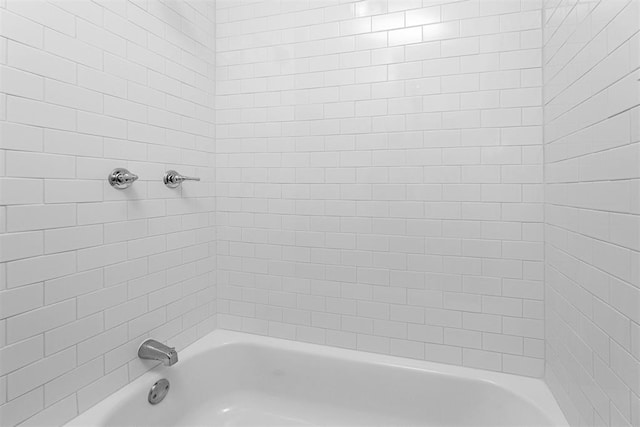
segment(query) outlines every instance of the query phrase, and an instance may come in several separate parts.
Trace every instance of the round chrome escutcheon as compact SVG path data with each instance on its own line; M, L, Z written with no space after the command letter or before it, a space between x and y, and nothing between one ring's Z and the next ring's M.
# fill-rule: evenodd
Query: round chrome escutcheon
M166 379L161 379L154 384L151 388L148 395L148 399L149 403L154 405L160 403L164 399L168 392L170 387L170 382Z

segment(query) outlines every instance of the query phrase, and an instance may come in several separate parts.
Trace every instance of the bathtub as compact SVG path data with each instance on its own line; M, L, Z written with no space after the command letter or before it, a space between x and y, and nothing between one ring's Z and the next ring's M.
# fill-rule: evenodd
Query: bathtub
M179 354L179 362L170 368L158 366L70 422L67 426L259 426L318 425L361 426L566 426L567 422L546 385L540 380L492 372L264 337L217 329ZM147 402L149 388L160 378L169 379L171 386L165 400L155 406Z

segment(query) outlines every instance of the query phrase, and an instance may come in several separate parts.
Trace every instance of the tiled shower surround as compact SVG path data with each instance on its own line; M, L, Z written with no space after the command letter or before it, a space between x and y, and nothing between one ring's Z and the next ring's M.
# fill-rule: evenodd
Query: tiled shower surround
M155 364L137 359L137 347L146 336L168 341L180 349L215 328L215 256L213 219L214 141L214 4L195 1L162 3L155 1L42 1L0 0L0 173L0 291L0 425L9 427L28 419L25 425L58 425L75 416L134 379ZM107 183L106 176L115 167L126 167L141 178L126 190L116 190ZM182 190L165 188L161 179L167 169L201 177L203 182L183 184Z
M0 0L0 425L60 425L153 367L135 356L141 339L153 337L182 349L216 327L310 342L545 378L572 425L640 426L640 0ZM118 191L106 184L107 173L122 166L141 176L129 190ZM203 179L171 191L160 182L168 168Z
M217 168L218 322L220 327L330 345L540 377L544 368L542 127L541 10L538 1L262 1L243 4L231 0L217 2L216 88Z
M545 96L546 232L546 378L572 425L640 426L640 109L640 1L614 1L560 2L550 1L545 4L544 55Z

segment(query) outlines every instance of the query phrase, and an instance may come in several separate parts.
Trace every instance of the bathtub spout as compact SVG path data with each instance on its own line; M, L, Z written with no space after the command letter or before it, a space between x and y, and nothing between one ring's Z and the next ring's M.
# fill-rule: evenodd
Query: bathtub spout
M178 362L178 355L175 348L167 346L153 339L148 339L141 344L138 351L139 358L144 359L161 361L165 366L171 366Z

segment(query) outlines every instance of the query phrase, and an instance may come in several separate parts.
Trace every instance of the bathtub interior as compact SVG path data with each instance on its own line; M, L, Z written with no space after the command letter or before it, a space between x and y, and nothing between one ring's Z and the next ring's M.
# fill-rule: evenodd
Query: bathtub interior
M278 339L271 344L252 342L230 342L191 354L172 368L159 367L138 380L139 386L131 387L130 396L119 399L100 425L135 425L139 423L160 426L185 425L339 425L519 426L545 426L556 425L546 413L533 402L489 380L472 379L403 364L400 358L391 358L382 362L345 357L353 352L346 350L323 354L313 345L290 346L285 349L278 347ZM171 390L163 402L154 406L147 404L145 389L162 376L171 381Z

